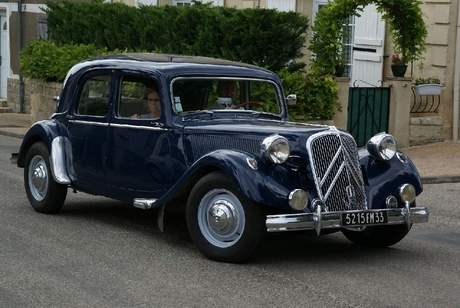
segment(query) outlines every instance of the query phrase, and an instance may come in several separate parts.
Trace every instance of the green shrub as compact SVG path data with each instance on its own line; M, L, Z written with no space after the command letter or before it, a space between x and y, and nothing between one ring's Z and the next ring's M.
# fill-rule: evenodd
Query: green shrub
M81 61L95 56L109 53L106 48L97 48L93 45L65 45L59 46L53 42L44 40L34 40L27 45L21 52L20 61L21 74L26 77L48 81L62 81L71 67ZM110 53L114 53L120 52L117 50Z
M99 1L88 3L66 1L62 2L48 2L45 10L50 37L58 44L94 44L97 48L118 49L157 51L165 53L206 56L260 65L276 72L293 61L300 59L303 55L300 51L307 39L308 19L305 15L293 12L282 12L266 9L249 9L239 10L234 8L214 7L210 4L202 4L197 2L192 6L183 7L171 6L155 6L141 5L137 7L129 6L122 3L103 3ZM300 63L300 68L305 65Z
M332 119L335 110L341 111L341 106L338 102L338 86L333 76L320 74L310 71L305 76L299 72L289 72L288 69L283 69L278 74L283 84L285 95L293 94L297 94L297 104L293 106L288 106L290 116L292 120L304 119L306 120L310 118L317 119Z

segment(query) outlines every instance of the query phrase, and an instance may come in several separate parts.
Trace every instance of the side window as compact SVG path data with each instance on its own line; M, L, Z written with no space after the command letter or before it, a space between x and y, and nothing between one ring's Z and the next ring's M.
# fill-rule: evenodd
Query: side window
M105 116L107 113L109 100L110 82L110 76L106 75L100 76L94 76L86 80L85 84L81 93L79 102L77 110L77 114L81 115L100 116Z
M151 79L128 76L123 76L120 87L120 94L117 112L117 115L121 117L140 118L159 118L161 114L161 107L157 83Z

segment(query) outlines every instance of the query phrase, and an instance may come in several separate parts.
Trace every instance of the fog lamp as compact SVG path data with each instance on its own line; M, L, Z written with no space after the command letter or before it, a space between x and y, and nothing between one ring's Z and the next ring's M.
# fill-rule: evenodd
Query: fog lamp
M289 195L289 206L295 210L302 210L306 207L308 202L308 198L307 194L304 190L298 189L294 189Z
M403 184L399 189L399 193L400 197L403 202L407 202L411 203L415 200L416 194L416 192L414 186L410 184Z

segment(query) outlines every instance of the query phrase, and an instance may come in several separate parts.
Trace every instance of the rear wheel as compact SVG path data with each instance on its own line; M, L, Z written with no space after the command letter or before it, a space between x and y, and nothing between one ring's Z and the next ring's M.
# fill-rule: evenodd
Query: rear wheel
M242 262L255 253L262 241L266 233L265 228L265 218L261 213L259 204L248 199L238 191L231 179L221 172L214 172L205 176L197 182L190 195L187 206L187 224L191 237L200 251L210 259L227 262Z
M26 156L24 172L24 180L27 197L32 206L37 212L44 213L54 213L59 211L63 205L67 194L67 185L60 184L55 181L50 171L49 152L47 148L43 142L36 142L30 149Z
M366 227L363 231L343 230L342 232L345 236L349 240L356 244L364 246L383 247L387 247L395 244L402 240L409 232L408 226L404 224L402 225L385 226L371 227Z

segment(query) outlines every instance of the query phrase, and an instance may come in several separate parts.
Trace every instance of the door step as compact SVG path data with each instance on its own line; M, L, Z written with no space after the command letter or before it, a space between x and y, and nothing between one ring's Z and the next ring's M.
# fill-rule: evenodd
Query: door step
M12 113L13 111L9 106L8 108L7 100L5 99L0 99L0 113Z

